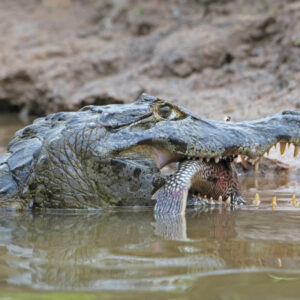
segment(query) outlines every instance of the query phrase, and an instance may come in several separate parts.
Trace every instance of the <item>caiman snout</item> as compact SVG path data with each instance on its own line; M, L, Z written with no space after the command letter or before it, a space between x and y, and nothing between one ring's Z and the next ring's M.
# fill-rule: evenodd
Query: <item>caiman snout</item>
M181 158L181 163L178 170L167 181L165 185L155 192L152 198L156 200L155 211L165 213L180 214L185 211L186 204L189 191L199 193L203 197L215 202L242 203L240 186L236 169L232 161L239 156L242 162L248 158L255 162L255 171L258 172L259 164L264 154L269 152L270 148L279 143L281 155L285 152L286 144L294 144L294 156L297 157L300 147L300 113L297 111L284 111L284 112L260 120L244 122L229 122L205 120L193 115L189 118L182 121L178 135L183 140L188 139L187 148Z

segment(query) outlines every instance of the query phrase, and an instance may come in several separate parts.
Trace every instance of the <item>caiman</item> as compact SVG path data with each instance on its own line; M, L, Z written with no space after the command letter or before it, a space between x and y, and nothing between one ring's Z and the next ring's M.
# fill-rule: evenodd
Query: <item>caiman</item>
M76 112L63 112L51 114L18 131L8 146L8 152L0 156L0 207L15 209L40 208L57 208L90 209L114 206L144 206L155 205L155 210L162 213L180 214L184 212L187 199L196 194L221 202L242 203L240 186L237 173L233 161L238 155L254 158L263 156L272 146L280 142L283 149L287 143L294 143L296 157L300 144L300 111L284 111L269 117L254 121L236 122L214 121L201 118L182 107L174 105L162 99L144 94L141 100L128 104L97 106L87 106ZM178 162L178 170L173 174L168 176L161 173L161 169L172 162Z

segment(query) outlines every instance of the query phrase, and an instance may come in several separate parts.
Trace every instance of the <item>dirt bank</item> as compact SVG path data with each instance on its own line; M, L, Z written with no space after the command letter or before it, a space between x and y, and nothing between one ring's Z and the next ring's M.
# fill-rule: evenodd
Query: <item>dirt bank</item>
M97 1L53 0L12 0L0 2L0 41L1 45L0 60L0 110L19 110L23 115L32 114L41 115L60 110L74 110L86 104L97 104L118 103L134 101L144 92L172 99L176 103L183 105L204 117L222 119L226 115L231 115L233 120L250 119L276 112L286 108L300 109L300 3L296 1L278 0L253 1L243 0L214 1L188 0L148 1L126 0Z

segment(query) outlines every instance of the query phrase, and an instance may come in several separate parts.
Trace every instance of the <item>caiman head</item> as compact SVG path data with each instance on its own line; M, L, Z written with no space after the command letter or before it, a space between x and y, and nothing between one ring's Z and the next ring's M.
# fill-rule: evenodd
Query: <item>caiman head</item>
M40 207L81 208L94 208L113 205L155 205L154 201L150 200L153 194L167 182L168 178L160 172L162 168L172 162L179 162L180 164L172 182L187 187L191 193L198 193L209 198L225 200L229 197L234 201L240 199L241 192L236 171L233 164L234 158L239 155L254 158L263 156L273 145L280 142L283 149L287 143L294 143L296 156L300 145L300 111L286 111L264 119L239 123L207 120L203 119L183 108L172 104L162 99L147 95L143 95L142 99L131 104L122 105L88 106L75 113L58 113L39 119L29 126L18 132L9 146L11 165L16 165L16 170L9 168L18 185L18 197L30 199L32 203ZM18 153L22 144L31 144L34 151L29 155L27 150L24 166L18 162ZM182 166L187 166L190 170L185 170Z
M106 144L105 152L96 154L100 156L113 158L113 162L121 167L134 165L134 170L143 174L153 175L151 182L147 182L148 187L152 187L151 195L164 182L165 176L160 173L161 169L170 163L177 162L181 164L187 161L194 161L198 171L189 174L189 170L181 170L181 174L174 173L178 179L176 184L182 183L188 179L187 186L191 193L207 197L224 201L229 197L234 201L241 202L241 192L236 170L232 163L236 153L233 145L238 145L238 141L234 144L230 138L225 139L220 132L221 126L226 126L225 122L215 122L202 119L183 108L172 104L162 99L147 95L143 95L142 100L126 106L114 105L100 108L86 107L83 111L91 109L101 110L100 122L109 131L114 134L107 135L101 142ZM96 149L104 149L99 145Z
M115 164L122 166L132 166L133 172L152 175L150 182L145 179L152 195L161 184L163 176L159 171L165 166L172 162L196 161L198 165L197 171L192 174L177 174L179 182L189 175L189 184L190 192L199 194L206 197L224 201L229 198L233 202L241 202L241 193L237 173L234 166L233 161L238 155L247 156L251 158L261 157L274 145L280 141L282 148L287 142L295 144L295 155L297 155L300 143L300 112L294 111L285 111L274 116L256 121L233 123L229 122L205 120L179 106L174 105L162 99L144 94L141 100L129 105L115 105L103 107L85 107L83 111L91 109L102 110L99 120L109 133L98 143L94 144L94 153L99 156L112 158Z

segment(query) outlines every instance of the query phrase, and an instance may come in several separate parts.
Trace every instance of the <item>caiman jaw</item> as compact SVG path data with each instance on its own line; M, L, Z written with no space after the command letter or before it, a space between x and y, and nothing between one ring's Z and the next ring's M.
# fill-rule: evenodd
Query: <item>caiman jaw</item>
M159 146L155 145L144 144L136 146L124 151L122 151L121 156L128 158L133 156L133 159L142 158L155 164L158 169L160 170L169 163L176 162L180 163L179 169L173 174L178 180L173 183L176 184L183 182L181 181L186 179L189 183L188 189L194 194L199 194L203 197L207 197L220 201L225 201L230 198L232 202L241 202L239 183L237 173L233 164L234 157L230 156L221 158L216 160L205 159L193 157L187 157L178 153L173 153Z
M300 111L287 111L268 117L254 121L236 122L230 122L207 120L201 118L187 111L183 108L172 105L157 98L151 105L153 114L151 126L146 126L146 122L130 126L120 133L120 138L128 143L125 151L121 150L122 154L131 156L133 160L137 160L142 164L149 164L156 171L171 162L180 162L179 168L172 176L177 179L172 181L168 179L165 185L155 192L152 198L159 202L170 198L169 205L172 213L179 213L178 209L184 207L182 199L186 198L188 190L195 190L203 195L211 196L217 201L221 195L221 201L227 200L225 196L229 195L229 201L238 198L240 191L237 183L228 193L233 182L239 182L233 164L224 162L224 160L233 160L240 156L242 162L247 157L255 161L255 169L258 170L260 158L275 144L279 143L283 154L287 142L293 143L295 147L295 157L298 153L300 145ZM148 129L142 134L131 137L132 132L139 132L140 127ZM208 188L219 183L221 187L218 191L213 193L213 188ZM157 211L170 212L161 207L169 207L156 205ZM173 208L171 200L176 198L180 200ZM174 191L181 190L181 195Z
M232 156L210 159L211 158L180 157L180 155L170 154L165 150L160 149L153 147L156 157L156 161L160 161L159 168L176 159L181 162L177 171L167 180L166 184L156 191L152 197L156 202L155 211L161 213L182 214L185 210L187 198L189 190L200 193L202 197L207 198L214 202L219 202L225 201L232 204L235 203L240 204L244 203L241 197L241 191L237 173L233 161L238 157L238 153ZM280 140L280 152L282 156L285 151L287 142ZM299 146L294 145L294 157L298 156ZM255 170L258 171L260 159L255 159ZM246 160L244 155L240 157L242 162Z

